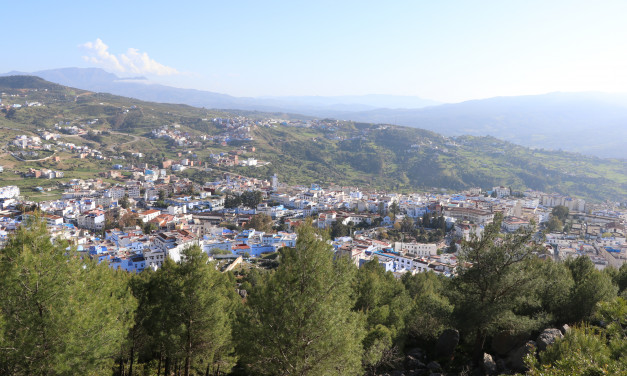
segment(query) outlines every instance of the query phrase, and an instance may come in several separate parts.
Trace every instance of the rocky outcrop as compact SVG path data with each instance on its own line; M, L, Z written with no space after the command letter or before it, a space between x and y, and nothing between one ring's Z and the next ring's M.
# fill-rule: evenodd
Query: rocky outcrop
M568 324L564 324L559 328L560 332L564 335L566 335L566 333L570 331L570 326Z
M491 345L491 349L493 353L502 356L506 355L513 350L519 347L526 342L526 338L521 335L515 335L508 331L503 331L498 333L492 338Z
M459 343L460 338L459 331L454 329L448 329L443 331L438 340L436 344L436 356L448 359L452 357L455 349Z
M537 346L535 341L528 341L524 344L511 353L508 358L506 363L510 369L517 371L526 371L527 368L524 362L525 357L530 353L534 352Z
M552 344L558 339L563 337L562 333L559 329L551 328L549 329L545 329L538 337L536 341L539 350L542 351L546 350L547 347Z
M490 354L484 353L483 360L483 369L486 375L493 375L497 374L497 365L493 358Z
M438 362L434 361L432 361L427 364L427 368L434 373L443 371L441 366Z
M530 354L535 355L539 351L543 351L570 330L569 325L563 325L558 328L545 328L538 336L536 341L530 340L521 335L515 335L510 332L504 331L499 333L492 338L490 345L491 349L490 353L483 353L483 359L478 363L466 364L464 369L474 375L489 375L512 374L519 372L524 372L528 370L524 359ZM447 329L441 333L432 351L425 351L420 348L411 348L406 351L404 361L400 366L405 369L389 371L380 375L395 376L425 376L450 375L460 372L461 366L452 361L456 349L459 344L460 338L459 331L452 329Z

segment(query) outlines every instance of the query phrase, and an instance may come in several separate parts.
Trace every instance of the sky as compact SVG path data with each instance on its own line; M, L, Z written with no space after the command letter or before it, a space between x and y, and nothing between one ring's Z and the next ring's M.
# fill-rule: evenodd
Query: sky
M237 96L346 95L381 94L408 95L446 102L454 102L498 96L587 91L627 92L627 1L528 0L520 1L366 1L299 1L222 0L188 1L53 1L34 0L16 7L3 15L0 42L0 72L19 71L29 72L64 67L99 67L123 77L144 76L153 81L173 86L206 90Z

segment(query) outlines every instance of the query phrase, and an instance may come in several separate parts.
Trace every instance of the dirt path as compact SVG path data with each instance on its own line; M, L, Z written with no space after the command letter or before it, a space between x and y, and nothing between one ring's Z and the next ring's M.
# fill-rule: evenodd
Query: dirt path
M15 153L10 152L11 155L16 159L23 162L31 162L44 161L49 159L55 156L56 152L51 155L47 157L38 159L30 160L26 160L21 158L14 154Z
M118 132L114 131L110 131L111 134L114 134L122 136L126 138L126 137L130 137L133 139L120 144L116 146L123 147L129 144L133 143L139 140L139 137L135 135ZM112 152L116 152L117 151L113 149L115 145L108 146L108 150Z

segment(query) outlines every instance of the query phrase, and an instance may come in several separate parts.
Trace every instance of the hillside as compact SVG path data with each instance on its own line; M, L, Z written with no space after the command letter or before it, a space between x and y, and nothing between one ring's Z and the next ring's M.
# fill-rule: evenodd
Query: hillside
M516 189L529 188L578 196L591 200L607 200L625 201L627 197L627 162L585 156L571 153L533 150L489 137L464 136L449 138L424 130L398 126L311 119L301 116L278 113L208 110L182 105L152 103L106 94L101 94L55 85L38 78L15 76L0 78L3 105L41 102L41 106L4 109L0 117L0 127L4 127L0 141L5 152L7 143L20 134L34 135L37 129L55 130L55 124L76 125L86 133L82 135L61 134L60 141L89 146L103 154L103 159L77 159L76 155L63 150L55 152L61 160L20 162L6 152L0 156L0 164L16 171L24 171L29 168L46 168L66 170L68 178L93 176L100 171L109 171L122 154L131 163L157 164L165 158L176 159L185 156L202 162L211 169L193 167L180 174L202 182L226 171L267 179L276 172L281 181L296 184L316 183L360 186L388 190L408 190L442 188L456 190L476 186L488 189L496 185L506 185ZM231 167L217 164L211 156L237 150L242 154L239 159L254 158L271 163L254 167ZM213 118L234 118L249 126L252 140L228 138L235 131L234 125L213 122ZM190 144L179 146L171 140L151 137L151 130L167 127L187 136ZM18 181L17 176L3 173L0 182ZM39 181L20 180L21 185L52 184ZM142 152L144 157L132 157L131 152ZM254 153L250 147L243 151L242 146L255 146Z
M337 114L341 118L361 121L391 123L433 130L449 136L457 136L467 134L477 136L489 135L518 144L531 147L555 150L561 149L591 155L627 159L627 152L623 146L627 136L627 96L596 93L552 93L544 95L493 98L431 107L422 109L398 110L385 109Z
M244 98L206 91L177 88L151 83L143 77L121 78L98 68L64 68L35 72L38 76L55 83L97 92L104 92L156 102L178 103L207 108L236 109L254 111L299 113L304 115L373 123L385 123L408 126L431 130L447 136L471 135L476 136L491 136L527 147L551 150L562 150L603 157L627 159L627 153L622 146L623 140L627 139L627 96L619 94L589 93L554 93L550 94L492 98L449 104L443 104L411 96L373 95L325 97L317 96ZM20 73L10 72L0 76Z

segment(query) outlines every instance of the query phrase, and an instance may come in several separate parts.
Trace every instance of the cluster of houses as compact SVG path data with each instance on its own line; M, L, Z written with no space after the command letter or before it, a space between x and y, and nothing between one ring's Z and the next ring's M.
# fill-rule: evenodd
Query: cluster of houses
M101 151L89 147L85 145L78 145L68 142L60 141L58 134L43 130L39 132L39 136L19 135L9 144L22 149L35 150L62 151L76 154L80 158L92 157L100 160L105 159ZM52 142L45 143L42 141L51 141ZM33 156L37 156L35 154L31 153Z
M167 257L179 261L186 246L197 245L212 257L256 257L295 245L296 237L293 227L309 216L318 228L328 228L338 223L361 227L350 236L333 239L332 245L337 255L350 257L357 266L375 258L389 271L397 274L430 271L452 276L457 264L456 253L448 253L451 243L481 235L485 226L493 222L496 213L503 213L502 232L513 232L523 228L538 228L550 218L552 206L569 205L579 233L547 234L545 242L548 253L559 259L581 256L590 257L598 268L621 265L627 258L626 228L627 212L613 207L586 204L582 200L529 190L515 196L506 187L495 187L486 193L477 188L454 194L367 192L351 187L292 186L280 185L276 176L269 181L228 174L222 179L200 185L167 173L165 164L162 169L139 167L108 172L120 183L112 185L99 179L84 180L74 179L68 182L62 199L38 203L53 237L68 239L86 256L130 272L139 272L147 268L159 268ZM390 242L380 239L375 231L362 230L373 226L392 227L408 218L414 221L426 215L444 217L448 236L438 243ZM0 192L0 244L30 214L17 211L17 205L23 203L18 187L1 187ZM263 200L254 207L225 208L225 196L260 190ZM236 230L249 223L252 215L264 214L272 218L285 231L265 232L254 229ZM119 219L118 226L111 226L111 218ZM154 207L157 199L166 207Z
M10 145L23 149L46 150L50 150L52 146L51 144L42 144L42 140L39 136L17 135Z
M174 124L151 130L153 138L163 138L171 140L178 146L196 147L200 146L202 142L209 141L225 146L234 141L252 141L254 138L252 132L256 127L275 127L279 125L286 126L319 128L329 130L337 129L341 122L340 121L327 119L321 120L316 119L308 120L288 120L266 119L253 119L242 116L237 116L233 117L225 118L201 119L204 121L209 121L224 132L214 135L210 134L194 135L184 132L180 130L180 125Z
M32 178L53 179L64 178L64 171L45 169L47 168L39 169L35 169L31 168L22 175L26 178Z
M204 134L198 135L192 134L180 130L180 124L166 125L160 128L151 130L152 137L170 140L177 146L182 147L200 147L203 143L208 141L218 143L226 146L229 142L237 140L240 141L253 141L251 130L257 125L248 121L244 121L240 118L225 119L217 118L211 122L219 127L225 129L225 131L217 135ZM205 122L209 119L203 119Z
M170 140L177 146L182 147L199 147L203 144L199 140L195 139L198 137L182 131L181 132L179 124L174 124L168 127L167 125L157 129L153 129L151 132L152 137L157 138L161 138L165 139Z

